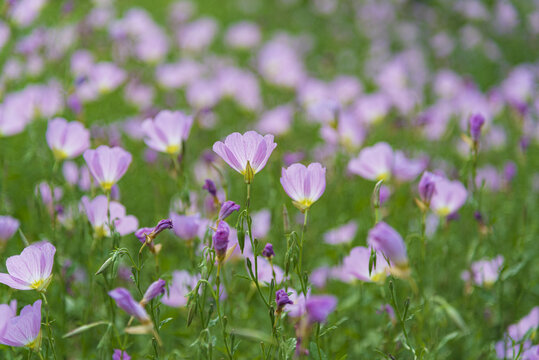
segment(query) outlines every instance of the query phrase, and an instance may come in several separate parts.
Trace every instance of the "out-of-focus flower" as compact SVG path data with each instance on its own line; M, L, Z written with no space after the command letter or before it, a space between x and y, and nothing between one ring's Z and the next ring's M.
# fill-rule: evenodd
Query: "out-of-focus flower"
M469 121L470 127L470 133L472 140L476 143L478 142L481 135L481 130L483 126L485 123L485 119L483 115L481 114L475 114L470 117Z
M9 257L6 261L6 265L8 273L0 273L0 282L14 289L23 290L36 290L40 292L45 292L52 279L52 270L56 248L50 243L45 241L32 244L24 249L21 254Z
M378 181L381 180L387 180L390 178L394 162L394 156L393 151L389 144L381 142L373 146L362 149L357 158L351 160L348 165L348 170L352 173L359 175L365 179Z
M172 221L173 229L174 233L180 238L186 241L190 241L197 237L199 233L200 228L202 224L202 220L199 214L191 215L179 215L175 213L170 213L170 217Z
M16 316L16 302L15 304L15 308L11 308L10 311L6 311L0 312L1 316L10 316L7 318L3 318L0 322L4 322L4 327L0 326L0 344L17 347L26 347L32 349L39 350L41 343L41 300L36 300L33 305L28 305L23 308L18 316Z
M246 21L242 21L231 25L227 30L225 36L225 43L232 48L239 49L248 49L254 47L259 43L261 39L261 35L259 27L254 23Z
M335 308L337 304L337 298L333 296L329 295L313 295L308 297L305 304L308 317L310 322L317 322L322 323L326 321L328 316Z
M421 199L427 207L430 203L431 199L436 190L436 181L440 177L436 175L427 171L422 175L422 176L419 182L418 187L418 191Z
M76 163L72 161L65 161L63 164L62 168L62 172L64 176L64 178L68 184L73 186L76 185L79 179L79 169Z
M84 126L84 125L76 121L72 122L68 122L62 118L55 118L49 122L46 134L47 142L57 160L61 160L74 158L78 156L90 147L90 133Z
M196 285L200 276L194 276L190 275L187 271L184 270L180 271L174 271L172 275L172 281L169 285L169 291L165 290L165 294L160 301L167 306L176 307L182 307L186 305L188 301L187 295Z
M227 136L224 142L218 141L213 146L213 150L229 165L235 170L243 175L246 183L250 183L256 173L263 169L267 162L271 154L277 145L274 141L273 135L267 135L263 136L253 131L249 131L243 134L235 132Z
M435 191L431 199L430 205L431 209L441 217L446 217L451 214L456 212L465 203L467 196L467 192L463 184L458 181L451 181L444 178L440 178L435 183Z
M178 42L181 49L192 52L198 52L203 50L209 46L213 40L218 28L216 21L212 18L207 17L205 18L200 18L188 24L181 26L177 33Z
M62 197L63 195L63 191L61 187L57 187L52 190L50 186L47 182L43 181L37 185L35 191L36 195L40 197L42 202L45 206L51 217L55 215L56 211L55 206Z
M335 245L337 244L350 243L354 238L356 234L358 229L358 225L356 221L353 220L337 228L333 229L329 231L324 234L324 241L329 244Z
M0 251L5 244L14 234L20 226L20 222L16 219L10 216L4 215L6 216L0 216Z
M110 220L113 224L116 231L122 236L132 233L138 229L138 221L136 217L132 215L126 215L126 210L124 206L117 202L111 200L109 204L106 195L100 195L92 200L85 196L81 199L81 203L95 234L99 238L105 236L110 236L111 232L108 216L110 213ZM107 208L107 204L110 206Z
M158 113L154 119L147 119L141 124L145 135L145 141L148 146L155 150L173 155L181 154L182 148L182 143L187 140L193 123L193 117L186 115L179 111L171 111L165 110Z
M497 356L499 359L512 358L516 358L518 353L522 355L522 359L529 360L535 360L538 358L534 357L538 352L538 347L532 345L531 341L527 340L522 342L524 337L530 330L535 329L539 326L539 307L534 307L530 312L517 323L509 326L505 335L504 333L504 339L496 343L495 347ZM518 344L520 341L523 344ZM524 354L527 354L525 358Z
M112 356L112 360L131 360L131 358L125 350L115 349L113 354Z
M373 247L375 250L379 251L393 263L398 267L407 268L408 266L408 259L405 244L400 234L386 223L382 221L378 223L369 231L367 240L369 245Z
M303 212L309 209L313 203L317 201L321 197L325 190L326 183L325 174L326 170L320 163L312 163L307 167L304 165L299 163L297 164L293 164L287 168L283 168L280 180L284 190L292 199L295 206Z
M252 222L252 233L254 238L261 239L266 237L271 228L271 212L267 209L263 209L251 214Z
M465 281L471 281L479 286L490 286L497 280L502 267L504 259L503 256L500 255L491 260L482 260L472 263L470 271L465 271L461 274L461 278Z
M89 80L89 84L95 87L99 93L105 94L113 91L124 82L127 76L126 72L113 63L106 62L102 62L96 64L91 68L88 76Z
M257 129L262 132L275 134L277 136L283 135L289 132L290 128L292 124L294 113L294 109L292 105L282 105L264 112L261 116L257 126Z
M130 153L119 147L115 147L111 148L107 146L103 145L95 149L89 149L84 152L83 156L88 166L88 168L103 190L110 191L113 185L117 183L126 172L132 160L132 157Z

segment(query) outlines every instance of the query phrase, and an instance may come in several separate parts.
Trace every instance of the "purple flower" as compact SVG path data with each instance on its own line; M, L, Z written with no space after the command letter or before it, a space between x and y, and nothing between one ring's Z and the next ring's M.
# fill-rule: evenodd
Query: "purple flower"
M350 282L355 278L367 282L383 282L387 275L389 269L389 265L380 252L377 252L376 257L376 262L369 273L369 265L371 254L371 249L361 246L353 248L348 255L344 258L342 267L335 269L333 275L345 282Z
M213 246L217 254L218 259L221 261L224 259L228 245L229 240L230 228L228 224L224 221L220 221L215 232L213 236Z
M292 199L295 206L303 212L308 209L315 202L321 197L325 190L326 183L325 174L326 170L320 163L312 163L307 167L299 163L292 165L286 169L282 168L282 173L280 181L285 191Z
M108 216L110 213L110 219L113 224L116 231L123 236L135 232L138 227L138 221L136 217L132 215L126 215L126 208L121 204L111 200L107 210L107 205L108 201L105 195L101 195L91 200L85 196L81 199L81 203L90 223L92 226L97 237L110 236L111 230L108 221Z
M77 157L90 147L90 133L84 126L84 125L76 121L72 122L68 122L62 118L55 118L49 122L46 134L47 142L54 155L57 160L71 159Z
M394 156L393 151L389 144L381 141L373 146L362 149L357 158L351 160L348 165L348 169L351 173L359 175L365 179L377 181L382 180L388 180L390 177L392 172L394 161Z
M329 244L336 245L336 244L349 243L353 240L356 234L358 229L358 225L356 221L352 220L346 224L334 229L329 231L324 234L324 241Z
M170 217L172 221L173 229L174 233L179 237L184 240L189 241L197 237L202 223L201 219L199 214L191 215L179 215L175 213L171 212Z
M17 230L19 228L20 224L18 220L10 216L0 216L0 248L2 247L1 243L5 243L6 241L10 239Z
M50 243L43 241L31 245L25 248L20 255L11 256L6 261L6 266L9 274L0 273L0 283L7 285L14 289L23 290L29 290L34 289L40 292L45 292L52 278L52 269L54 261L54 255L56 251L55 247Z
M182 152L182 143L187 140L193 123L193 117L186 115L179 111L171 111L165 110L158 113L154 119L147 119L142 124L142 129L145 135L145 141L148 146L154 150L172 155L177 155Z
M208 193L214 197L218 196L217 195L217 189L215 183L210 179L206 179L204 184L202 188L208 191Z
M130 360L131 358L125 350L115 349L113 354L112 356L112 360Z
M458 211L462 205L466 202L467 192L463 184L458 181L451 181L444 178L440 178L435 183L435 191L431 199L430 205L431 209L441 217L445 217Z
M481 133L481 129L485 122L485 117L481 114L474 114L469 118L470 134L471 136L473 141L477 143L479 140Z
M337 304L337 300L336 297L329 295L314 295L307 298L306 303L306 309L308 317L310 322L317 322L321 323L325 322L330 313L334 310Z
M235 170L243 175L247 183L251 182L253 176L264 168L272 152L277 145L274 141L273 135L267 135L263 136L254 131L249 131L243 134L235 132L227 136L224 142L218 141L213 145L213 151L219 155L223 160Z
M138 319L142 323L146 323L150 321L149 317L143 306L134 300L132 296L128 290L124 288L117 288L108 292L109 296L114 299L118 307L122 308L126 312L130 315Z
M418 191L421 198L425 204L429 204L433 195L436 190L436 181L440 177L436 175L427 171L423 173L423 174L419 182L418 187Z
M16 316L16 308L12 306L8 309L4 309L0 306L0 312L2 320L0 320L0 344L17 347L27 347L33 349L39 349L40 345L41 309L42 300L38 300L33 303L35 304L25 306L21 311L19 316ZM1 321L4 321L4 327L1 326ZM4 316L9 316L8 318L4 318Z
M149 286L144 295L143 298L140 303L144 306L146 304L150 301L157 296L163 293L164 295L166 282L162 279L158 279L158 280L154 282Z
M172 281L169 285L169 291L165 290L165 294L160 301L167 306L176 307L182 307L186 305L188 300L187 295L196 285L200 276L191 276L187 271L184 270L180 271L174 271L172 275Z
M395 320L395 312L392 306L388 304L384 304L375 312L378 314L380 314L387 313L390 318L392 321Z
M240 205L239 205L232 201L225 201L221 206L221 208L219 214L219 219L222 220L226 219L229 216L235 211L237 211L240 209Z
M12 300L9 304L0 304L0 337L4 334L4 330L7 325L8 324L10 319L16 316L17 308L17 302L16 300Z
M236 49L248 49L253 47L257 45L260 41L261 37L261 33L258 24L246 21L242 21L231 25L227 30L225 36L225 43L230 47Z
M83 155L90 171L94 177L105 191L109 191L113 185L117 183L126 172L132 160L132 157L130 153L119 147L115 147L111 148L107 146L103 145L95 149L86 150Z
M500 272L503 265L504 260L503 256L500 255L495 258L491 260L482 260L474 262L471 266L471 271L466 271L461 274L461 278L466 281L473 281L476 285L483 286L489 286L493 284L498 278Z
M517 172L517 168L516 164L512 161L509 161L505 164L503 172L505 181L508 183L510 183L513 179Z
M383 221L378 223L369 231L367 240L369 245L386 256L390 261L395 263L398 266L407 266L408 262L406 247L402 238L401 235L390 226Z
M271 258L275 256L275 255L274 251L273 246L271 243L267 243L264 248L262 252L262 256L263 256L270 259Z
M275 295L275 299L277 306L277 312L282 311L285 305L289 304L292 305L293 301L289 299L289 297L287 293L284 289L281 289L276 291Z

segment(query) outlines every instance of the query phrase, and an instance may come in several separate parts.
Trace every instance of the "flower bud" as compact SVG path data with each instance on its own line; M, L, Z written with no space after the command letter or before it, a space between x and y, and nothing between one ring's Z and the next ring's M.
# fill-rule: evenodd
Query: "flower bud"
M481 133L481 129L485 122L485 118L480 114L475 114L471 116L469 121L470 125L470 134L472 138L473 141L477 143L479 140Z
M154 282L149 286L144 295L143 298L140 303L144 306L146 304L150 301L157 296L163 293L164 295L166 282L162 279L158 279L158 280Z
M435 191L435 183L436 175L429 172L425 172L422 176L419 182L418 187L418 191L421 198L425 204L429 204L432 197Z
M286 291L282 289L276 291L275 295L275 299L277 306L277 312L281 312L285 305L289 304L292 305L293 301L289 299L289 297Z
M206 190L214 197L218 196L217 195L217 189L215 183L210 179L206 179L204 184L202 188L205 190Z
M222 205L219 214L219 219L222 220L226 219L229 216L235 211L237 211L240 209L240 205L237 204L232 201L225 201Z
M228 245L228 241L230 230L229 225L224 221L220 221L215 232L213 236L213 246L217 254L218 259L221 261L224 259Z
M270 259L275 255L273 247L271 243L267 243L264 248L262 252L262 256L266 257L266 258Z
M255 174L253 169L250 163L250 161L247 161L247 164L244 173L244 180L246 184L251 184Z

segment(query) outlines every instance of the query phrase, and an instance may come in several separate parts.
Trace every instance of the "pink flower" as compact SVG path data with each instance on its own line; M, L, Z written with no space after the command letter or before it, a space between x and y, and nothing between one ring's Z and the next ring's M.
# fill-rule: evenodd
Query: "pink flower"
M326 184L325 174L326 170L320 163L312 163L307 167L299 163L292 165L286 169L282 168L282 173L280 181L285 191L292 199L295 206L303 212L311 207L310 206L320 198L324 192Z
M135 301L131 294L127 289L123 288L117 288L108 292L109 296L113 298L118 306L130 315L136 318L142 323L146 323L150 321L149 316L146 311L142 305Z
M245 176L246 182L250 183L253 176L264 168L272 152L277 145L274 141L273 135L267 135L263 136L254 131L249 131L243 134L235 132L227 136L224 142L218 141L213 145L213 151L218 154L221 158L235 170Z
M95 149L89 149L84 152L83 156L91 173L105 191L110 191L113 185L117 183L126 172L132 160L132 157L130 153L119 147L115 147L111 148L107 146L103 145Z
M113 354L112 356L112 360L131 360L131 357L125 350L115 349Z
M48 242L43 241L31 245L25 248L20 255L11 256L6 261L6 266L9 274L0 273L0 283L7 285L14 289L23 290L30 290L34 289L40 292L45 292L52 278L51 274L56 250L54 246Z
M81 203L97 237L110 236L111 234L110 228L108 222L108 212L110 212L110 221L113 222L115 230L122 236L132 233L138 229L138 221L136 217L132 215L126 215L125 207L121 204L114 201L110 201L109 208L107 212L107 198L105 195L101 195L91 200L85 196L82 198Z
M39 349L40 345L41 309L42 300L38 300L33 303L35 304L25 306L21 311L19 316L16 316L16 309L12 308L8 311L4 312L0 312L3 315L9 315L9 318L4 319L6 325L2 328L0 325L0 344L17 347L27 347L33 349Z
M474 262L471 266L471 271L465 271L461 274L461 278L465 281L473 281L476 285L483 286L489 286L493 284L497 280L503 265L504 259L502 255L500 255L491 260L482 260Z
M356 221L353 220L337 228L333 229L329 231L324 234L324 241L329 244L333 244L333 245L352 242L356 234L358 229L358 225Z
M0 250L2 247L2 243L4 243L12 237L19 227L20 224L18 220L10 216L0 216Z
M433 211L441 217L445 217L458 211L466 201L467 196L467 192L463 184L458 181L451 181L444 178L440 178L435 183L435 190L430 202L430 206Z
M162 297L161 302L167 306L176 307L182 307L186 305L188 300L187 295L196 285L200 276L194 276L190 275L187 271L183 270L181 271L173 271L173 278L171 284L169 284L169 291L165 291L165 295Z
M172 111L165 110L158 113L154 119L147 119L142 124L142 128L144 132L146 144L152 149L172 155L176 155L182 152L182 143L187 140L193 121L193 117L186 115L179 111L172 112Z
M251 48L255 46L260 42L261 36L260 30L258 26L254 23L246 21L242 21L231 25L227 30L225 36L225 43L232 48L239 49L247 49Z
M357 158L351 160L348 165L348 169L351 173L359 175L365 179L377 181L382 180L388 180L390 177L392 172L394 161L394 154L390 145L384 142L380 142L372 146L362 149Z
M366 247L359 246L353 248L348 256L344 258L342 267L333 273L338 276L341 280L349 282L351 276L365 282L383 282L385 279L389 269L389 265L380 252L377 252L376 261L370 273L369 272L369 263L371 254L371 250Z
M78 156L90 147L90 133L82 124L76 121L72 122L68 122L62 118L55 118L49 122L46 134L47 142L57 160L61 160L74 158Z
M382 221L376 224L368 233L368 244L376 250L379 251L393 263L399 266L407 267L408 259L405 245L402 237L398 232L386 223Z

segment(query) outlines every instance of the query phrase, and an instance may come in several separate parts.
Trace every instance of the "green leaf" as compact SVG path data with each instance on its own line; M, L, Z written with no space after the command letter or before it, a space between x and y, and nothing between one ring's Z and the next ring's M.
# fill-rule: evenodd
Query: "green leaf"
M108 324L109 326L111 325L109 322L105 321L99 321L93 323L87 324L79 327L71 331L64 335L63 336L62 338L66 338L77 335L88 330L97 326L102 325Z

